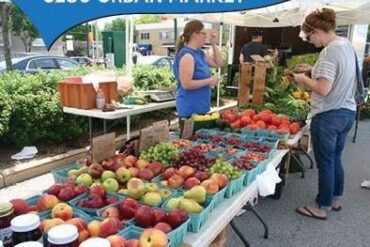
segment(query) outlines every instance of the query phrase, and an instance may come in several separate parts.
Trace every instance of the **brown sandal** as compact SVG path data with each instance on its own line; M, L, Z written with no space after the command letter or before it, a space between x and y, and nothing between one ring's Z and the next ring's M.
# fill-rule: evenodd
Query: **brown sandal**
M306 206L304 206L302 207L296 208L296 212L304 216L313 218L321 220L326 220L327 217L325 216L321 216L317 215L313 212Z

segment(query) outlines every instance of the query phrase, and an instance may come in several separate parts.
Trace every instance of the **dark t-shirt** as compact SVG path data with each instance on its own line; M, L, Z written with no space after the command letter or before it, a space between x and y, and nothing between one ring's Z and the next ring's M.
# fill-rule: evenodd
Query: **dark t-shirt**
M263 57L268 54L268 51L266 46L262 44L255 42L250 42L243 46L243 47L241 51L244 57L244 62L253 62L253 59L249 56L254 55L259 55Z

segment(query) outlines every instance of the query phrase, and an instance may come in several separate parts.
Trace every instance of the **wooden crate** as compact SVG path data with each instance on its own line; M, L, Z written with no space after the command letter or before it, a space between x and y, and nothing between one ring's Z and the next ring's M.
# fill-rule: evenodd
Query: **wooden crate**
M240 106L249 103L249 97L250 99L252 80L253 82L252 103L260 106L263 102L263 98L265 90L266 79L267 71L267 64L263 62L257 62L254 64L249 63L241 64L240 67L239 92L238 95L238 105Z
M209 246L210 247L226 247L227 237L227 231L225 228L216 238Z
M75 108L86 109L91 109L96 108L96 92L93 86L93 84L89 83L81 84L83 83L74 83L63 81L58 83L58 88L60 95L60 102L62 106ZM117 100L117 82L104 82L99 84L99 88L103 90L105 97L107 103L111 103L112 100Z

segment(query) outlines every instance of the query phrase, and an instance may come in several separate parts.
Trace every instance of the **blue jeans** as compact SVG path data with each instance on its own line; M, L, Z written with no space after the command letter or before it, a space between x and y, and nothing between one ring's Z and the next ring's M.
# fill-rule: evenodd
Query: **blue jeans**
M341 108L342 109L328 111L318 114L313 117L310 129L311 133L315 158L318 167L319 189L316 201L319 206L326 207L331 207L333 199L343 196L344 186L344 171L341 156L345 143L347 135L353 125L355 118L355 112L347 109Z

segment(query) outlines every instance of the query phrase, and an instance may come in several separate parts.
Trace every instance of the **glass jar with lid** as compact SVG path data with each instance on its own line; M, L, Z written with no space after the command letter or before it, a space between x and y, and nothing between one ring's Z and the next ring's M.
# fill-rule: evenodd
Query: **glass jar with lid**
M98 247L96 246L103 247L109 247L111 246L109 241L107 239L96 237L92 237L94 238L90 238L82 242L79 247Z
M38 215L29 213L30 214L26 214L17 216L11 220L12 240L14 245L25 242L30 241L37 241L43 243L42 238L42 233L39 227L40 225L40 218Z
M77 247L79 246L78 239L79 234L76 226L71 224L61 224L63 225L59 225L52 228L48 231L48 247Z
M39 242L33 241L28 241L26 242L25 242L18 244L15 246L13 247L43 247L43 244Z
M0 240L3 247L12 247L13 245L12 238L11 221L14 217L14 209L12 204L7 202L3 203L0 203Z

